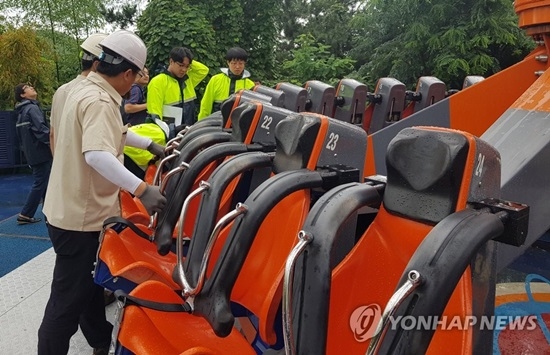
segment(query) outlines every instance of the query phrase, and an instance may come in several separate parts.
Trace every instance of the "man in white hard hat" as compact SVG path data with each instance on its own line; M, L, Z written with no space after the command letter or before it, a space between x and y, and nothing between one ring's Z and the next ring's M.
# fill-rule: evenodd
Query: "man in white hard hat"
M76 89L69 93L60 119L62 123L56 133L57 145L43 210L48 222L48 230L56 255L50 296L38 334L38 355L60 355L67 354L71 337L79 327L96 355L107 354L111 339L112 325L106 320L102 287L94 283L91 273L99 244L99 238L105 218L120 215L119 189L123 188L137 196L150 214L162 211L167 201L158 187L148 185L126 169L122 162L125 144L147 149L154 154L163 155L164 148L148 139L127 131L127 126L123 125L120 112L121 96L127 93L145 64L147 53L145 45L140 38L130 31L118 30L100 42L103 51L96 72L90 73Z
M58 128L60 119L67 96L70 91L88 75L91 71L95 71L97 66L102 49L99 43L108 35L103 33L97 33L89 36L80 46L82 50L81 64L82 70L78 76L69 82L62 85L56 90L52 99L50 118L50 148L53 155L55 147L55 132Z

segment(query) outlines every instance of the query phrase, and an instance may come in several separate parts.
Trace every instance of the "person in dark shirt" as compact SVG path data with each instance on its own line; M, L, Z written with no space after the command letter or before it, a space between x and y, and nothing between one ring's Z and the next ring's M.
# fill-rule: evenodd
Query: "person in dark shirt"
M145 122L147 114L146 93L146 88L149 81L149 74L148 70L145 66L144 69L138 73L137 77L128 94L128 99L124 99L124 109L125 115L122 116L125 120L124 124L128 123L131 127Z
M40 222L41 218L34 218L35 213L41 200L45 197L46 189L48 183L52 161L52 154L50 148L49 133L50 135L49 127L37 100L38 94L32 86L22 83L15 86L15 110L17 118L16 126L18 137L28 164L31 167L34 181L24 206L17 218L17 224L26 224Z

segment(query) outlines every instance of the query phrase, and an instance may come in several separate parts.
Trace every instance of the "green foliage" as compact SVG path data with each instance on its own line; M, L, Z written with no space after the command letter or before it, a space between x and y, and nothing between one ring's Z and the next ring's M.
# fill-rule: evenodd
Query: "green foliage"
M212 48L216 48L214 31L202 12L197 7L188 5L185 0L151 0L137 22L138 33L147 45L148 51L147 63L151 72L158 72L168 61L170 51L173 47L182 46L191 49L196 59L203 63L211 68L218 66L217 53L212 52Z
M0 10L11 10L24 15L19 19L23 24L29 25L38 30L48 30L40 32L45 36L48 37L55 55L52 57L54 60L57 83L63 83L67 77L66 72L65 64L62 58L67 48L63 46L64 39L60 39L60 34L71 36L76 41L80 42L82 37L87 37L88 34L97 32L97 29L103 27L104 21L100 13L100 9L102 4L102 0L88 0L84 1L72 0L4 0L0 6ZM78 56L78 51L71 55Z
M521 60L534 46L533 41L519 29L511 0L465 0L458 2L438 0L371 0L367 1L341 0L150 0L136 22L138 33L148 46L148 65L153 73L167 63L169 51L175 46L187 46L194 52L195 58L211 68L210 76L217 73L217 68L225 65L224 54L228 47L238 45L250 52L247 67L254 79L272 87L280 81L291 81L299 84L312 79L333 83L344 77L355 78L373 88L379 78L389 76L399 79L412 89L421 75L434 75L446 82L450 88L459 88L465 75L489 76ZM86 36L105 26L105 20L119 28L131 26L136 17L138 0L90 0L82 2L75 0L5 0L0 3L0 35L24 24L32 27L45 47L40 56L44 62L56 64L45 69L43 82L51 82L51 88L39 92L43 100L57 86L72 79L79 71L79 45ZM34 78L33 69L22 67L20 77ZM199 96L208 79L198 89Z
M82 40L73 38L67 34L56 32L55 36L56 40L56 51L51 50L43 55L53 62L57 63L59 78L57 81L57 85L53 86L56 88L62 84L74 79L81 71L80 62L80 45ZM48 44L49 48L54 48L50 32L45 30L38 30L36 34Z
M342 0L337 2L332 0L319 0L315 1L310 1L303 5L307 10L304 11L306 22L301 33L313 33L318 41L329 46L330 52L339 57L345 56L352 48L353 32L351 29L351 23L355 13L355 9L358 2L354 0Z
M256 81L261 81L263 84L268 85L268 81L277 77L279 68L276 64L275 58L278 35L278 30L277 21L281 20L280 11L280 0L241 0L243 9L244 20L244 25L242 29L242 37L241 46L249 52L249 60L246 66L252 74L252 79Z
M0 16L0 35L2 34L8 29L9 25L10 24L7 24L5 16L1 15Z
M117 27L122 29L126 29L135 24L135 19L137 15L137 4L123 4L118 8L112 7L108 7L104 4L101 4L99 11L104 18L107 23L113 24Z
M32 84L36 89L43 104L50 105L54 85L53 72L54 62L46 58L45 54L51 54L49 45L42 39L38 37L35 31L28 27L22 27L18 29L7 29L0 37L0 75L0 109L7 110L13 109L15 103L13 96L14 88L18 83L27 82Z
M457 2L434 0L428 2L417 0L398 0L389 2L380 0L372 0L354 20L354 27L358 34L355 40L355 47L349 54L358 61L357 72L369 85L373 85L378 78L388 76L397 78L410 87L414 86L419 76L432 74L447 83L449 87L460 88L466 75L476 75L489 76L522 59L533 47L532 41L525 36L517 25L517 18L513 10L511 0L498 0L490 1L468 0Z
M11 9L23 14L22 18L22 22L27 24L31 23L38 27L43 27L73 35L76 39L83 32L87 34L93 32L97 29L103 27L104 21L100 13L100 9L103 1L99 0L88 0L84 1L72 0L3 0L0 6L0 10Z
M235 46L239 46L245 49L249 54L249 60L246 67L252 74L253 80L262 81L272 78L275 74L274 65L275 54L274 49L277 43L277 21L280 17L278 11L280 7L279 0L193 0L187 2L202 10L204 17L209 23L215 34L215 46L205 49L216 56L217 62L212 68L211 74L217 73L217 67L227 67L224 56L228 48Z
M239 0L189 0L188 3L202 12L202 16L207 20L215 34L216 39L212 48L205 48L216 56L217 62L216 66L227 67L224 57L227 49L237 45L244 46L241 42L242 36L244 19L243 14L243 9Z
M339 58L330 53L329 46L318 43L312 35L300 35L296 40L297 48L292 50L292 59L283 63L283 68L287 74L288 81L301 85L307 81L314 79L329 83L335 84L348 73L353 70L354 61L349 58Z

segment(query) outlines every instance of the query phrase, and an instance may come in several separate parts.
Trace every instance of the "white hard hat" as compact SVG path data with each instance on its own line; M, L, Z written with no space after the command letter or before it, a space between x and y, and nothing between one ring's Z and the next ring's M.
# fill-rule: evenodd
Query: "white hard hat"
M89 36L80 46L83 50L87 52L93 56L88 58L85 56L90 56L86 53L83 59L88 60L93 60L93 57L99 57L102 51L102 47L99 45L101 41L107 37L107 34L101 33L97 33Z
M100 46L108 49L120 56L122 58L115 58L103 52L100 58L102 60L114 64L119 64L123 59L130 63L134 64L136 66L141 70L144 68L147 57L147 50L145 44L137 35L130 31L124 30L117 30L108 36L100 42Z

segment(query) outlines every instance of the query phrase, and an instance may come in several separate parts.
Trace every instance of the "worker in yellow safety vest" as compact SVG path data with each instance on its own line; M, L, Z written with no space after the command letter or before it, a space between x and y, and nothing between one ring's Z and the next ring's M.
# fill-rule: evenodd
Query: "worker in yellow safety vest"
M195 87L205 78L209 71L208 67L198 61L193 59L193 54L188 48L182 47L175 47L170 51L168 68L163 72L152 78L148 84L147 103L147 110L153 120L158 123L159 120L168 125L173 123L175 127L182 125L191 126L196 120L196 96ZM165 129L165 125L161 123L159 125ZM166 135L170 135L169 131Z
M233 47L228 50L225 57L227 62L228 68L221 68L221 73L215 75L209 80L200 105L200 111L198 117L199 121L212 113L219 110L222 103L232 94L242 89L251 89L256 85L250 78L250 73L245 68L248 57L247 51L239 47Z
M156 143L164 145L167 140L174 137L180 127L192 125L196 120L195 98L196 99L195 87L205 78L209 71L207 66L193 59L193 53L186 47L175 47L170 51L168 68L151 79L147 87L147 107L148 117L145 123L130 127L129 130L139 135L149 137ZM143 178L145 174L145 169L154 156L149 151L131 147L125 147L125 166L138 177Z

